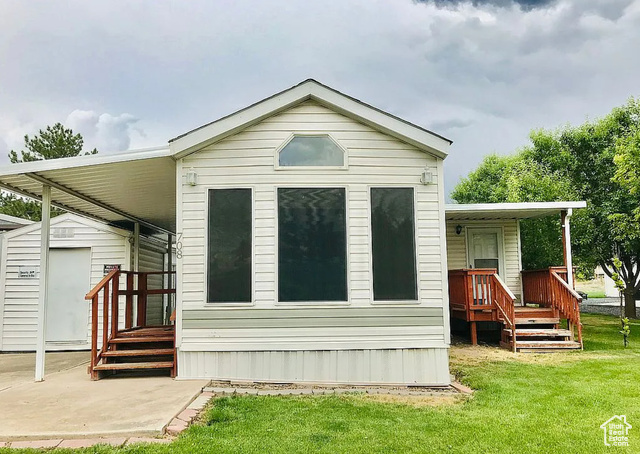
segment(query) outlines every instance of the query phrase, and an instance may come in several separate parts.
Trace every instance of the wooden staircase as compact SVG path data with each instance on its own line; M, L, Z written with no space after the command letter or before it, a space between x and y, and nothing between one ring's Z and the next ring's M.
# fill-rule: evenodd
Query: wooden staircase
M177 365L175 342L175 325L150 326L146 324L146 303L148 295L175 294L174 288L151 289L147 288L147 275L152 274L170 274L166 272L148 272L148 273L113 270L93 289L86 295L86 299L91 301L92 334L91 343L91 362L88 370L92 380L98 380L101 376L123 372L158 370L170 372L171 377L176 377ZM123 320L119 318L121 296L125 299ZM120 275L126 277L126 288L120 289ZM134 300L135 299L136 314L134 326ZM98 350L98 338L103 343ZM101 313L102 323L98 322Z
M108 340L107 348L101 353L101 362L94 366L93 370L98 372L105 371L110 371L114 372L121 371L150 370L168 370L173 377L175 366L175 330L173 325L169 326L156 326L142 327L119 331L116 336Z
M519 352L550 352L562 350L570 350L581 349L581 343L574 340L574 334L572 330L558 328L561 321L554 308L540 307L523 307L515 307L515 336L516 340L515 350ZM502 334L501 346L506 348L513 349L512 339L513 335L512 329L504 328Z

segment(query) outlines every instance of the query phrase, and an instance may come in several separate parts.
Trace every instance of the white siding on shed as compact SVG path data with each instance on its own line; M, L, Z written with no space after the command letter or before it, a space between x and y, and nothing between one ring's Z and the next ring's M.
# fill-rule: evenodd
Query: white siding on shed
M1 323L0 350L5 351L28 351L36 349L37 311L39 288L39 279L18 278L18 272L21 266L40 268L40 223L4 234L2 242L2 274L0 274L0 296L4 304L0 304ZM117 229L70 214L65 214L52 219L50 243L50 248L91 248L91 284L86 290L87 292L103 278L104 264L119 264L125 270L130 259L129 233L123 230ZM87 322L87 345L49 345L47 349L90 348L90 310Z
M520 279L520 270L521 272L518 232L518 220L479 220L457 221L447 221L447 245L448 269L452 270L456 269L469 268L466 239L465 228L501 228L503 233L503 251L505 263L505 282L510 289L516 296L519 301L521 292ZM456 234L455 230L458 225L464 228L460 234Z

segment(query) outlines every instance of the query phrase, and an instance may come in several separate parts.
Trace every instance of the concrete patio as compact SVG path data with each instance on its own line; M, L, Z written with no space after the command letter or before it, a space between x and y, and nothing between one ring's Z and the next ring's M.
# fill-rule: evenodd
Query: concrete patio
M35 359L35 354L0 354L0 440L134 436L140 437L161 435L166 425L199 394L208 381L203 380L179 381L163 376L109 378L98 381L91 381L87 372L89 352L63 352L59 353L47 353L45 382L33 382Z

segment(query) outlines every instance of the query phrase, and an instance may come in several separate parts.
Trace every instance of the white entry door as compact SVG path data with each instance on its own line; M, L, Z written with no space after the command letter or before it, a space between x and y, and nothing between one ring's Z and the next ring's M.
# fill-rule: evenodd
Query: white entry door
M504 268L502 248L503 238L501 228L469 228L467 231L469 266L471 268L493 268L498 270L498 274L504 278Z
M84 296L90 290L91 248L66 248L64 249L51 249L48 276L48 300L46 312L46 341L51 342L63 342L76 343L87 342L88 332L89 302L84 300Z

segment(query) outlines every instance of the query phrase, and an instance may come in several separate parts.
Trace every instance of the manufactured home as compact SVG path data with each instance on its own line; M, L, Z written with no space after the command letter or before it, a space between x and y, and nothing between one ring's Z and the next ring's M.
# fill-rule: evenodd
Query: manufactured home
M580 297L573 291L569 226L571 211L584 206L582 202L558 202L541 204L445 205L443 163L452 141L309 79L289 89L173 139L165 148L110 155L85 156L42 162L13 164L0 169L1 187L42 201L45 208L54 205L135 232L142 228L175 246L175 274L171 265L158 272L162 281L176 284L151 289L139 266L111 271L85 295L91 307L92 379L110 371L162 367L181 379L198 378L256 381L449 385L450 316L469 325L474 340L476 324L491 321L504 327L502 341L507 348L575 348L580 345L579 313L574 310ZM518 219L551 214L562 216L565 260L561 269L522 271ZM148 297L176 295L169 322L153 323L144 316ZM47 293L40 290L38 304L38 349L43 352ZM52 267L48 236L41 234L42 269ZM36 379L42 379L43 354L36 365ZM560 319L569 319L570 329L559 330ZM40 286L52 285L41 271ZM43 218L43 231L53 228Z

